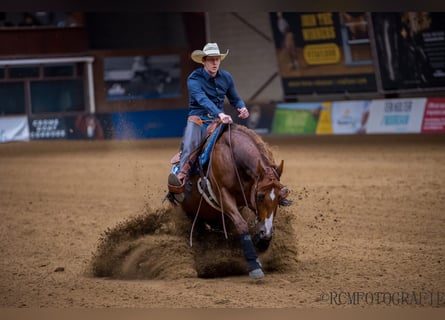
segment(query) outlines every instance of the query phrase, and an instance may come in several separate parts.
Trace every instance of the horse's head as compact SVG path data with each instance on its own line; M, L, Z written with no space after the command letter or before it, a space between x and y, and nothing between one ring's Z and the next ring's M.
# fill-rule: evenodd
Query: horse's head
M278 167L264 167L259 160L258 162L257 169L257 181L255 190L252 201L256 210L259 225L257 241L261 241L267 244L264 250L268 247L268 243L271 239L273 234L273 221L276 214L277 208L280 205L289 205L290 203L286 198L289 193L289 189L280 183L280 178L283 171L284 161L282 161Z

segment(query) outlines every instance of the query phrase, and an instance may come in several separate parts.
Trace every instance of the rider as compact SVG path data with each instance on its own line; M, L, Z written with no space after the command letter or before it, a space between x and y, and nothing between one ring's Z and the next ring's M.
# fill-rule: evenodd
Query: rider
M205 132L206 124L219 118L222 122L229 124L233 122L232 117L224 112L224 100L226 96L230 103L239 113L238 117L245 119L249 116L249 112L244 102L239 96L235 87L232 76L228 71L220 69L220 63L228 55L228 50L224 53L220 53L217 43L207 43L202 50L194 50L191 55L192 60L203 65L203 66L194 70L189 76L187 80L187 84L189 95L189 112L186 127L184 131L180 161L180 169L177 174L171 173L168 178L169 191L181 195L184 190L185 181L191 168L190 159L191 153L198 147L205 137Z

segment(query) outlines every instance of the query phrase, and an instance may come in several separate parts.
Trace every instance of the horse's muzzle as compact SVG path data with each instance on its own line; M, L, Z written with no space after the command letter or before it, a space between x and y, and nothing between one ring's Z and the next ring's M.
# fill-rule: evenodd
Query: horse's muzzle
M255 245L260 252L263 252L267 250L269 246L272 239L273 233L273 229L271 229L267 234L265 227L261 226L258 233L254 236L253 240Z
M274 230L273 226L271 226L268 228L262 223L260 222L258 225L258 234L260 238L265 239L271 238L273 234Z
M269 246L272 239L272 235L266 238L261 236L258 232L257 234L254 235L253 239L252 239L255 246L259 252L263 252L267 250Z

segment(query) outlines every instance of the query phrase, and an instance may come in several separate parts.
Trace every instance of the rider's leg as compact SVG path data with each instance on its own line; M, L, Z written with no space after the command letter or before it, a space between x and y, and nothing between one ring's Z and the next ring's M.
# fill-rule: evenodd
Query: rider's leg
M169 180L169 184L175 186L183 186L191 168L190 157L192 153L199 145L204 137L204 134L202 130L202 125L194 121L189 120L185 129L183 139L183 143L180 162L180 171L175 175L170 173Z

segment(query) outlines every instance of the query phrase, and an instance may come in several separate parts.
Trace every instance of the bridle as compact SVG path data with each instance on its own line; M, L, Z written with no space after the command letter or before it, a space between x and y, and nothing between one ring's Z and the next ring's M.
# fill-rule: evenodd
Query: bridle
M254 188L252 188L250 206L247 199L241 180L239 172L237 166L235 166L235 171L240 189L243 196L244 202L247 207L254 211L257 221L260 219L258 211L258 187L260 180L260 176L256 175L255 179ZM229 124L228 128L229 132L229 144L231 157L233 162L235 163L233 148L231 142L231 127ZM266 172L268 168L271 170L274 176L272 180L276 179L280 183L280 177L276 169L272 167L266 167ZM271 176L267 172L265 176Z

